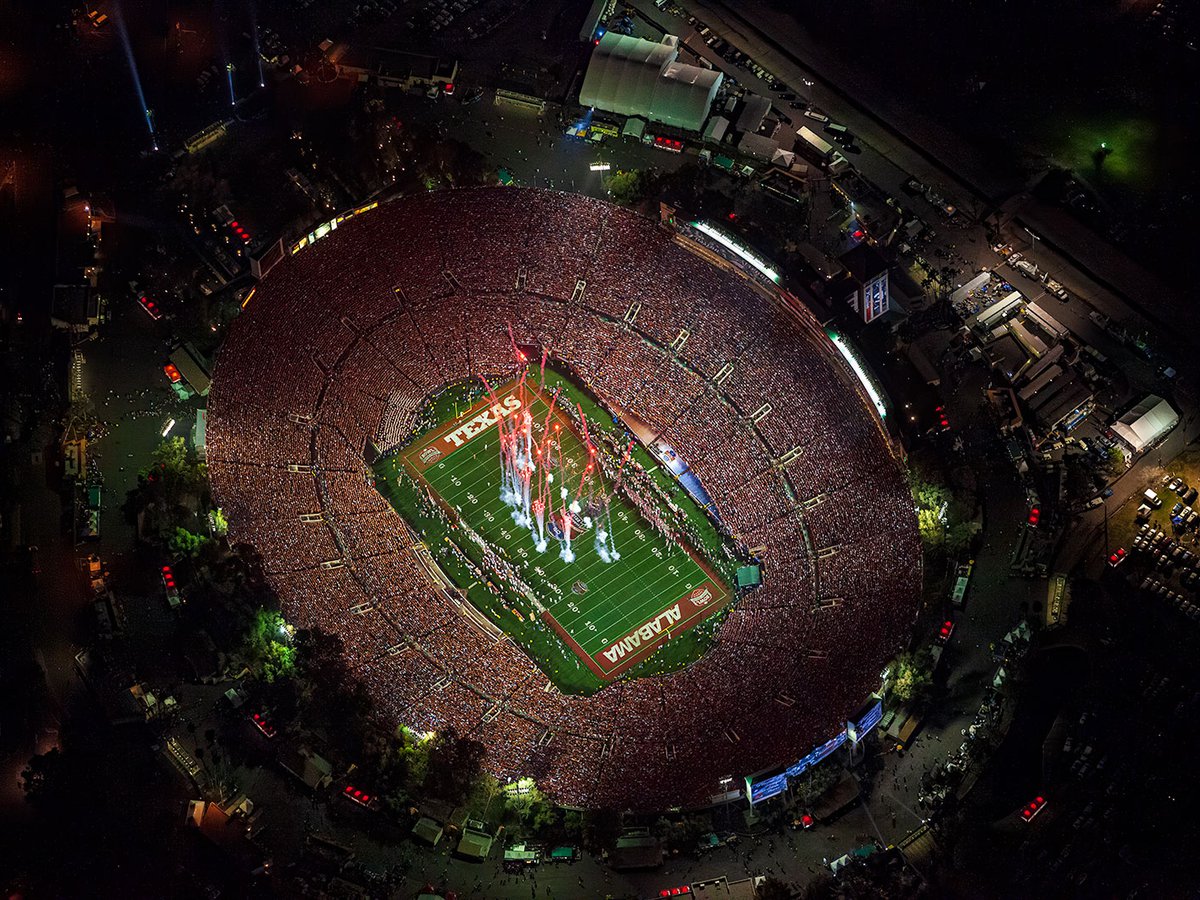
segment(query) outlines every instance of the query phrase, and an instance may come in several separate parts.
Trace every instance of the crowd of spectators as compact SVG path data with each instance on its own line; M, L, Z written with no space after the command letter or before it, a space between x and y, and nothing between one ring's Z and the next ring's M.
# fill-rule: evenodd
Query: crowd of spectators
M277 267L235 324L217 363L209 404L208 461L215 497L228 513L231 540L257 546L290 620L340 635L350 663L388 716L419 730L457 729L484 741L493 774L531 776L562 803L650 808L702 801L719 791L719 778L792 762L836 732L877 683L880 669L899 648L916 607L921 551L906 480L852 375L815 324L784 311L760 282L716 266L645 218L588 198L544 191L492 188L427 194L395 201L354 219ZM763 567L763 585L739 597L706 657L675 673L614 682L591 696L562 695L519 645L476 627L424 573L408 527L374 488L365 455L401 444L420 429L428 396L476 375L496 377L511 369L512 342L561 358L608 406L647 421L686 459L713 499L722 522Z

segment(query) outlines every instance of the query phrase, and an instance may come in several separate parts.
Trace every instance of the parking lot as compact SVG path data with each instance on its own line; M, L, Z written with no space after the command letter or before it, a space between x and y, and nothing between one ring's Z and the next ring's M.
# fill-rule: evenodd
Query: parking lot
M1187 550L1200 547L1200 505L1196 502L1200 494L1200 449L1191 446L1169 464L1169 471L1139 482L1137 494L1117 513L1110 516L1108 524L1110 553L1122 548L1131 554L1130 562L1136 562L1140 556L1148 556L1156 565L1163 548L1172 553L1177 546ZM1144 491L1154 491L1160 504L1155 508L1147 499ZM1180 561L1177 556L1172 562L1171 574L1183 574L1175 571ZM1157 571L1167 571L1165 565Z

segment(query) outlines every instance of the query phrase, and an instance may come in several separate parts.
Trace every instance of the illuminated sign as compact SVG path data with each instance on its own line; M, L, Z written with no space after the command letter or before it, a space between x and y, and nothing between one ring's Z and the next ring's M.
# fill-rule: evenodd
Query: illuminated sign
M855 744L866 738L882 719L883 715L882 700L877 700L859 715L856 721L847 723L847 737Z
M747 785L747 795L752 805L783 793L787 787L787 774L780 774L769 778L753 781L749 778L746 779Z
M1029 823L1044 809L1046 802L1045 797L1039 796L1022 808L1020 813L1022 821Z
M786 770L786 775L791 778L797 777L810 768L826 758L843 744L847 738L847 732L843 730L830 740L815 748L806 756Z
M1056 573L1051 580L1048 592L1048 602L1046 608L1046 620L1048 625L1054 625L1062 621L1063 605L1066 587L1066 576L1060 573Z
M141 306L153 319L157 320L161 318L161 311L158 307L155 302L145 295L141 295L138 302Z
M296 243L290 248L290 252L293 256L301 250L327 235L338 227L340 223L377 207L379 202L372 202L362 206L358 207L351 211L337 216L330 220L319 225Z
M853 351L840 336L835 333L830 332L829 337L868 394L881 418L886 417L886 407L882 395L877 391L862 365Z
M712 226L705 222L699 221L692 223L693 227L702 233L708 236L749 264L758 271L772 281L778 283L780 279L778 272L771 267L764 259Z
M373 796L349 783L344 789L343 796L364 807L371 808Z
M849 733L844 729L828 741L814 748L810 753L778 775L758 780L746 777L746 794L752 805L778 795L788 788L788 779L798 777L810 768L826 758L845 743Z

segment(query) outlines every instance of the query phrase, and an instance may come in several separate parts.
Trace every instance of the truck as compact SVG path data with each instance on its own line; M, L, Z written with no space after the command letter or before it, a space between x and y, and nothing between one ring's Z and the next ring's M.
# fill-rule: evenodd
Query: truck
M952 606L957 609L962 609L965 605L966 595L973 566L973 560L968 560L968 562L957 567L955 582L951 595Z
M847 147L853 146L854 140L854 136L845 125L831 121L825 124L825 131L833 137L833 140Z
M1014 263L1014 267L1030 278L1036 280L1040 280L1041 273L1038 267L1033 263L1026 259L1021 259Z
M834 146L806 126L801 126L797 132L798 137L804 142L804 147L811 155L815 155L821 162L829 162L834 154Z

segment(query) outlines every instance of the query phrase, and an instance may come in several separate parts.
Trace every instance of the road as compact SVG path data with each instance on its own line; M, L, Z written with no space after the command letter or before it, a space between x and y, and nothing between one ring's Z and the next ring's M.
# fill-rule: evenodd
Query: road
M881 84L867 66L858 65L854 55L831 50L814 38L794 16L763 0L739 0L737 4L714 0L681 0L681 5L739 48L749 52L759 63L794 86L806 79L814 81L812 102L844 124L868 146L925 184L938 185L948 200L977 217L998 211L1005 217L1021 216L1036 229L1053 233L1059 246L1095 279L1144 312L1166 307L1172 318L1184 317L1193 326L1200 324L1200 316L1186 303L1181 287L1167 283L1105 242L1073 217L1028 195L1026 177L949 129L907 99L893 96L889 85ZM679 33L690 30L683 20L671 19Z
M1194 344L1200 339L1200 312L1180 300L1179 292L1103 242L1070 217L1035 200L1019 177L997 173L995 164L917 109L891 100L876 108L885 95L860 65L829 51L810 37L792 17L757 0L732 5L715 0L682 0L681 5L723 38L746 53L835 120L848 126L862 152L850 156L851 162L866 180L893 196L932 225L941 227L942 214L923 199L907 197L901 187L910 176L937 189L953 204L985 223L962 235L961 245L973 240L983 248L989 231L1002 230L1004 239L1019 245L1030 240L1024 226L1028 224L1044 238L1029 254L1077 296L1117 320L1159 325L1173 341ZM727 62L710 51L692 26L655 8L650 0L634 0L639 13L665 31L679 35L739 82L778 101L778 97L750 72ZM775 104L797 119L786 103ZM1057 249L1046 246L1052 235Z
M910 175L927 184L939 186L964 208L981 213L987 205L985 198L1006 195L1023 187L1022 181L1011 178L996 178L994 171L984 168L984 184L977 189L931 160L925 150L895 132L857 102L858 97L870 94L870 87L861 82L862 69L829 53L801 31L791 17L758 3L740 3L735 7L716 2L703 3L685 0L679 4L733 45L750 55L755 61L850 130L864 150L850 161L871 181L896 195ZM904 109L902 123L943 150L952 142L956 144L953 160L971 154L940 126L917 111ZM638 11L665 29L686 38L697 32L684 21L657 10L649 0L634 0ZM710 54L715 63L743 84L769 96L775 96L751 73ZM918 206L918 213L933 211ZM779 41L787 39L786 49Z

